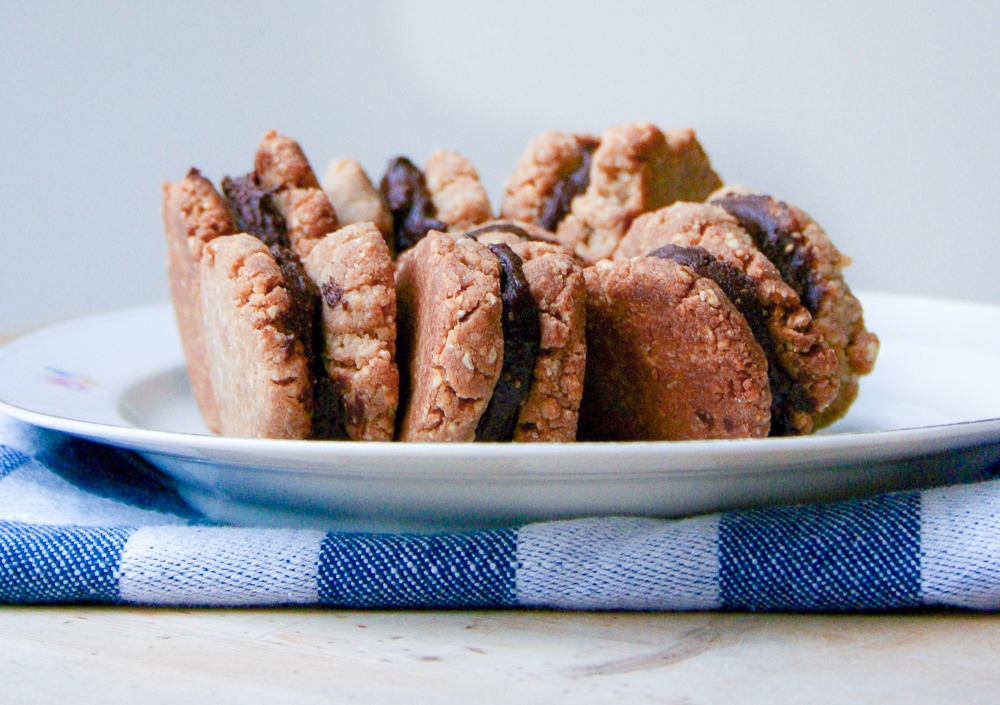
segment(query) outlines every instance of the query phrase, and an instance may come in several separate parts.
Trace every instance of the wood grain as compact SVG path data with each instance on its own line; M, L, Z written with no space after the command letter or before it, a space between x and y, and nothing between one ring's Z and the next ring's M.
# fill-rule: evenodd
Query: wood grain
M209 692L214 703L443 703L552 703L555 696L585 702L679 703L872 702L889 703L994 702L999 684L1000 618L960 613L880 616L611 613L561 613L545 611L352 611L309 609L239 610L182 610L117 607L15 607L0 610L0 673L5 702L96 701L127 704L203 701Z

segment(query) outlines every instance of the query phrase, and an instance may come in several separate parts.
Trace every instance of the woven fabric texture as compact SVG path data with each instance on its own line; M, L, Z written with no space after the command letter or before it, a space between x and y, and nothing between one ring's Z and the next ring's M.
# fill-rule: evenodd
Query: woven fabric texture
M0 416L0 602L10 604L77 602L118 604L235 606L312 604L356 608L478 608L520 606L578 609L695 610L880 610L946 605L985 610L1000 610L1000 480L826 504L762 508L679 520L609 517L549 522L503 529L419 535L214 526L185 504L169 482L132 453L53 433L33 433Z

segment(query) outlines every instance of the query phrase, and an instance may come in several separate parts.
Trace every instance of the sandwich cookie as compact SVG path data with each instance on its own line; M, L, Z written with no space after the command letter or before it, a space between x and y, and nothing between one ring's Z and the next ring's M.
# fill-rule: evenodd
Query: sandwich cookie
M558 240L585 261L592 263L610 256L633 220L639 215L680 200L701 201L722 184L691 129L662 132L651 123L634 123L609 128L598 138L587 135L567 135L556 132L545 132L531 141L509 177L500 211L501 218L531 222L555 233Z
M538 349L528 391L518 410L512 438L516 442L566 442L575 441L586 361L586 287L581 268L574 258L557 245L541 241L539 229L529 224L506 221L493 221L477 227L465 234L488 246L505 244L522 260L522 270L531 294L538 308L540 336Z
M325 228L337 226L337 217L297 143L272 131L265 135L255 158L255 172L239 179L225 179L222 186L244 230L262 239L284 273L287 286L294 292L302 320L300 332L310 340L317 420L316 431L327 437L341 436L354 440L392 440L398 395L398 372L395 365L395 290L391 257L380 231L371 223L356 223L331 232ZM338 418L343 430L341 435L327 419Z
M276 130L270 130L264 137L257 150L254 161L254 172L250 175L259 187L265 190L267 198L284 221L284 227L289 246L296 257L305 258L318 241L338 227L337 216L329 200L323 192L315 175L299 144L290 138L276 134Z
M493 217L487 194L473 165L464 157L456 153L439 150L434 152L422 171L407 158L400 156L391 160L380 183L380 192L392 216L394 252L398 254L415 244L431 230L442 232L465 228L487 221Z
M197 262L197 286L176 287L175 308L194 323L181 328L193 389L203 388L212 405L214 424L202 405L207 425L221 435L253 437L376 440L391 440L398 397L398 374L394 366L395 326L395 293L391 259L381 234L370 222L336 230L337 218L296 142L269 131L255 158L255 170L243 178L223 180L224 198L195 170L181 183L165 186L165 213L168 241L185 225L192 233L188 250L201 255L186 262L189 276ZM186 303L196 289L197 311ZM197 194L196 207L184 204Z
M809 434L837 394L840 384L836 352L828 347L796 292L783 281L780 272L757 248L751 238L734 217L716 206L700 203L676 203L671 206L637 217L615 252L615 259L628 259L653 253L670 258L716 281L744 316L768 360L768 373L772 399L770 436Z
M837 356L838 395L814 418L816 428L822 428L842 417L857 397L860 377L871 372L878 352L878 337L866 330L861 304L852 294L843 277L843 269L850 264L850 258L840 253L820 226L800 209L766 195L749 193L746 188L722 189L711 196L710 202L728 212L751 237L756 247L777 267L783 279L798 295L804 307L812 315L814 328L821 334L825 343Z
M499 378L504 359L500 263L488 247L471 238L458 238L432 229L398 257L396 272L398 307L398 358L402 368L398 441L475 441L477 428Z
M650 256L601 261L584 270L587 287L587 371L580 414L579 439L620 441L754 438L767 436L771 426L771 397L766 356L745 318L719 285L693 268L668 257Z

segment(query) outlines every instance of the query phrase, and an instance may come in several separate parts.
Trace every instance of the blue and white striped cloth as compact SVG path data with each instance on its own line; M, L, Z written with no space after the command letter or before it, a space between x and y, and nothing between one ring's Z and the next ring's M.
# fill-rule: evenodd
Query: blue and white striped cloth
M181 501L169 484L132 454L23 425L0 416L0 603L88 603L221 606L318 604L342 607L480 607L531 606L572 609L701 610L880 610L941 605L1000 610L1000 480L829 504L749 510L674 521L636 518L599 518L533 524L509 529L431 535L371 534L211 526Z

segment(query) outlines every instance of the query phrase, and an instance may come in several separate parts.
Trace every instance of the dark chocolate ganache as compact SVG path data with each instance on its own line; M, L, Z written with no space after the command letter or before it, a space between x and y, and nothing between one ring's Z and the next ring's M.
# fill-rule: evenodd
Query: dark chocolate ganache
M589 185L591 160L599 142L595 140L588 140L583 143L582 147L581 162L579 166L555 185L550 196L545 199L542 206L541 214L537 223L542 228L554 232L561 221L570 211L572 200L577 196L585 192Z
M788 205L764 194L726 197L713 200L712 204L722 208L735 217L752 238L756 246L778 269L783 279L799 296L804 306L813 314L817 313L826 285L817 272L812 255L801 236L797 237L797 220Z
M414 245L431 230L445 231L448 226L435 218L435 209L430 196L423 173L407 158L400 156L390 161L387 170L380 183L380 191L388 206L393 218L393 237L394 251L398 253Z
M305 272L301 263L290 247L285 220L271 198L275 190L262 187L255 173L234 179L226 176L221 183L223 192L236 219L238 229L260 239L266 245L282 272L285 287L292 300L292 304L281 322L303 345L305 355L310 365L310 374L314 394L311 421L311 437L320 440L342 440L347 438L342 400L332 385L323 363L325 344L321 319L320 290Z
M479 420L476 431L476 441L509 441L513 438L518 411L530 389L541 340L538 305L531 293L523 271L521 258L506 244L488 244L489 248L499 260L502 307L503 361L500 375L487 406Z
M668 259L688 267L700 276L713 280L722 290L743 316L756 340L764 351L767 359L769 384L772 395L770 436L782 436L794 432L791 416L792 411L814 411L814 405L799 384L789 376L780 362L774 340L767 329L767 310L757 295L751 278L735 266L716 258L701 247L686 247L675 245L666 245L651 252L648 256Z

